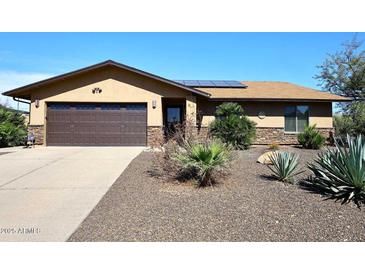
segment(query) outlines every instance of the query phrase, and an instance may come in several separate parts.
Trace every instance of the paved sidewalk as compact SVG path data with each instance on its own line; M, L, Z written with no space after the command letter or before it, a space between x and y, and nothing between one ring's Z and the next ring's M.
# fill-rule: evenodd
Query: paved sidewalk
M34 149L18 149L13 152L0 155L0 241L65 241L85 218L127 166L145 147L38 147Z

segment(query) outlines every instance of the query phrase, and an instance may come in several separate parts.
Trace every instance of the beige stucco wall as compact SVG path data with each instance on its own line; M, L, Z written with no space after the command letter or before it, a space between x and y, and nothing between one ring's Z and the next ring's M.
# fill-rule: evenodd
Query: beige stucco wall
M196 115L197 111L196 96L187 96L186 99L186 104L185 102L186 108L186 119L193 124L196 124Z
M105 68L70 78L65 81L50 85L45 88L40 88L31 93L31 110L30 125L45 125L46 102L102 102L143 103L147 103L147 117L149 126L162 126L162 97L177 98L184 98L189 95L192 99L191 93L180 88L127 71L122 70L110 67L112 68ZM93 94L92 89L97 87L103 90L100 94ZM152 100L156 100L157 104L156 108L152 108ZM35 107L35 100L38 99L40 103L38 108Z
M279 102L243 102L240 104L244 107L245 112L250 119L257 123L257 127L284 127L284 107L290 105L309 105L309 124L316 124L320 128L332 128L332 104L327 102L303 103ZM216 107L223 102L206 102L198 99L198 111L202 116L201 126L208 126L211 121L214 120L214 115ZM259 112L264 112L266 116L263 120L258 117Z

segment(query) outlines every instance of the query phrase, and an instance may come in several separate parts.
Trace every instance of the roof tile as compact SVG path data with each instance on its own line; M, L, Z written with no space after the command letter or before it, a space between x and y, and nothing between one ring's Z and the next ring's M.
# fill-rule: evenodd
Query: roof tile
M259 100L309 100L332 101L348 101L351 99L329 93L286 82L257 81L243 81L241 82L249 87L245 88L195 88L211 94L211 99L226 99Z

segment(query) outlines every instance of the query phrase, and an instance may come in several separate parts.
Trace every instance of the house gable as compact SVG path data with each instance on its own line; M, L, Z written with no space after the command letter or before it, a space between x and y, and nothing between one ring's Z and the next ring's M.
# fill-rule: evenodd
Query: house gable
M134 72L113 66L106 66L82 73L68 76L67 79L57 81L38 87L33 87L30 94L31 106L31 124L41 125L45 124L44 119L48 102L84 102L107 103L146 103L148 111L148 125L153 126L158 126L162 125L162 118L160 114L162 111L162 98L166 97L171 98L186 98L194 94L190 91L159 80L138 74ZM97 88L99 92L92 92ZM152 105L153 100L157 105ZM37 101L38 106L34 103Z
M112 68L121 73L130 73L134 74L142 79L148 79L163 83L169 86L177 88L177 89L186 91L209 98L210 94L203 91L200 91L195 89L164 78L138 69L121 64L111 60L109 60L104 62L75 71L67 73L54 77L41 81L28 85L11 90L3 93L3 95L11 96L26 99L30 99L30 94L34 91L38 89L43 89L48 87L48 86L71 80L76 77L95 72L96 71L100 74L100 78L104 74L103 71L107 71Z

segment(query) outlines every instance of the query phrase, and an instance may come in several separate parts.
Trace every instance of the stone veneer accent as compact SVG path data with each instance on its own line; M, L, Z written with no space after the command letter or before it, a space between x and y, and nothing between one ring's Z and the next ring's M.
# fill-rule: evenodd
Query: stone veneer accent
M283 145L294 145L298 144L297 134L293 133L285 133L283 128L268 128L256 127L256 138L253 144L262 145L266 145L270 144L275 143ZM209 127L202 127L197 129L198 137L204 139L209 136ZM333 128L317 128L318 131L328 139L331 131L333 132Z
M253 144L260 145L266 145L270 144L275 143L283 145L298 145L297 134L293 133L285 133L283 128L268 128L256 127L256 138ZM148 127L147 145L153 147L159 146L164 143L164 136L163 127L156 126L154 127ZM196 131L198 138L205 139L209 136L209 127L197 127ZM333 133L333 128L317 128L317 130L327 138L329 137L331 130Z
M297 135L298 134L292 133L286 133L284 132L284 128L262 128L258 127L257 129L256 127L256 139L253 144L260 144L264 145L275 143L285 145L294 145L298 144ZM318 131L327 138L329 138L330 132L333 132L333 128L317 128Z
M28 125L28 129L27 127L29 133L32 132L34 134L35 138L35 144L40 145L42 145L44 142L44 126L42 125Z
M147 146L153 147L157 147L162 145L164 142L164 134L163 127L161 126L148 126L147 129Z

